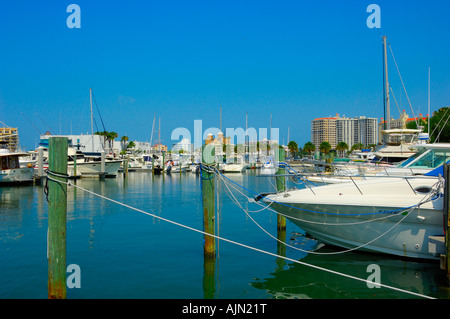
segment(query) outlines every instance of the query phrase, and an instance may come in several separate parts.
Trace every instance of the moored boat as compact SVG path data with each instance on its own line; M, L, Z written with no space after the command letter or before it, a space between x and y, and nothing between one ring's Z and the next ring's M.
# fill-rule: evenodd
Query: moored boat
M435 242L435 238L443 238L443 178L434 176L413 176L409 177L381 177L350 183L345 183L291 190L275 194L264 195L262 200L315 238L325 243L353 250L357 249L366 251L389 254L405 257L432 259L439 259L438 251L429 249ZM434 171L427 174L434 175Z

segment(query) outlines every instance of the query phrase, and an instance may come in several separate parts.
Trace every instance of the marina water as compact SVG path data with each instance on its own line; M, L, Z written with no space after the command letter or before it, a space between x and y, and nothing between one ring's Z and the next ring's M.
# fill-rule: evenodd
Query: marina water
M204 281L205 274L203 250L203 235L98 197L69 185L67 216L67 264L77 264L81 270L81 288L67 289L67 298L155 298L174 299L185 298L200 299L209 296L220 299L323 298L330 299L341 298L397 298L402 299L419 297L385 288L369 288L365 283L309 267L223 241L218 241L216 266L212 286L205 288ZM303 234L302 230L287 221L286 241L291 247L281 247L273 237L277 237L277 215L254 204L236 190L232 192L242 207L254 212L248 217L242 209L235 204L223 184L219 183L218 195L219 211L217 235L246 245L335 271L365 279L369 278L368 266L374 264L380 267L382 284L437 298L449 298L449 293L445 273L439 269L439 262L404 260L390 256L356 252L317 255L301 251L314 249L319 243ZM47 298L48 265L47 260L47 224L48 205L43 186L29 186L0 187L0 298ZM108 180L82 179L76 181L76 185L141 210L199 230L204 226L201 195L201 176L189 173L153 176L150 172L130 172L127 177L122 174ZM274 178L257 176L253 169L240 174L227 174L228 178L254 192L274 191ZM319 252L339 252L335 248L324 246ZM289 180L288 187L302 187ZM248 196L254 195L241 188ZM263 229L273 236L268 236Z

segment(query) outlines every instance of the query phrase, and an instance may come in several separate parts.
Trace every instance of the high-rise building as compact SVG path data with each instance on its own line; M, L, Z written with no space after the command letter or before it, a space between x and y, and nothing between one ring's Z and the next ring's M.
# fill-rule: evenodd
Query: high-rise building
M336 149L335 148L337 144L336 133L336 120L340 117L336 113L336 117L332 117L318 118L313 120L311 125L312 139L312 143L315 144L316 150L320 149L319 148L321 143L325 141L330 143L332 149Z
M375 118L369 118L362 116L351 118L345 117L341 117L337 113L335 117L322 118L318 118L312 121L312 141L318 150L321 143L325 141L329 142L332 148L335 149L337 144L341 142L345 142L350 147L358 143L365 145L365 146L378 143L378 120Z
M7 127L3 127L1 128L0 129L0 141L1 141L6 144L6 146L11 152L15 152L19 150L19 144L18 129L16 128Z

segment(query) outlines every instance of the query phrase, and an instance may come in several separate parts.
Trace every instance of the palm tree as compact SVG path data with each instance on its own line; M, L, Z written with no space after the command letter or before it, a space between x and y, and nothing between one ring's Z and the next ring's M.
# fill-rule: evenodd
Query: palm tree
M126 152L127 145L127 141L129 140L128 136L122 136L120 142L121 140L122 150L125 150Z
M325 154L326 155L330 152L331 148L331 146L329 142L324 141L324 142L321 143L319 148L321 152Z
M364 145L361 143L357 143L355 144L351 147L351 151L358 150L360 150L364 148Z
M98 135L103 137L103 148L105 147L107 139L107 136L108 132L106 131L101 131L103 132L98 131L94 133L94 135Z
M342 158L344 153L347 149L348 151L348 145L347 143L342 141L343 142L339 142L336 147L336 150L341 152L341 156Z
M130 141L127 146L127 148L132 148L136 146L136 144L132 141Z
M313 143L309 141L310 142L305 143L304 148L303 146L303 150L307 152L309 154L310 154L315 151L315 144L313 144Z
M118 133L117 133L113 131L111 132L106 132L107 139L109 142L110 150L112 150L113 146L113 141L118 137Z
M287 146L288 146L290 152L293 157L298 151L298 146L296 142L294 141L290 141Z

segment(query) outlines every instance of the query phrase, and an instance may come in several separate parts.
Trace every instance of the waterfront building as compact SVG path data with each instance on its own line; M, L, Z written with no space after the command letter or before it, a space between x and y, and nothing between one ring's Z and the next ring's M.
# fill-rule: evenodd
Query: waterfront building
M320 148L320 144L325 141L330 143L332 149L335 149L337 144L336 127L336 120L340 117L337 113L335 117L331 117L317 118L312 121L311 129L312 137L312 142L315 146L317 150Z
M3 127L1 128L0 129L0 141L8 143L7 144L7 148L12 152L17 152L19 149L19 144L18 129L16 128L7 127Z
M337 113L335 117L318 118L313 120L311 125L312 141L314 143L317 150L320 148L320 144L325 141L330 143L332 149L335 149L337 144L344 141L350 147L358 143L365 145L378 144L378 120L375 118L370 118L363 116L361 116L350 118L344 116L340 117Z
M382 139L382 131L386 129L405 129L407 128L407 124L411 122L417 121L420 119L427 121L428 115L428 113L424 119L423 114L419 114L419 116L415 118L413 116L411 119L404 109L397 120L392 117L391 118L390 124L390 128L384 127L386 126L386 122L383 117L380 120L378 124L378 139L381 143Z
M39 146L48 148L48 141L50 136L54 136L67 137L69 145L82 152L87 155L99 155L103 150L107 154L115 156L119 155L121 151L125 149L125 143L115 140L110 142L103 136L94 134L66 135L53 135L47 131L45 134L40 136ZM151 146L149 142L133 141L135 145L132 150L144 153L151 153L155 146ZM167 146L161 144L158 148L167 151Z

